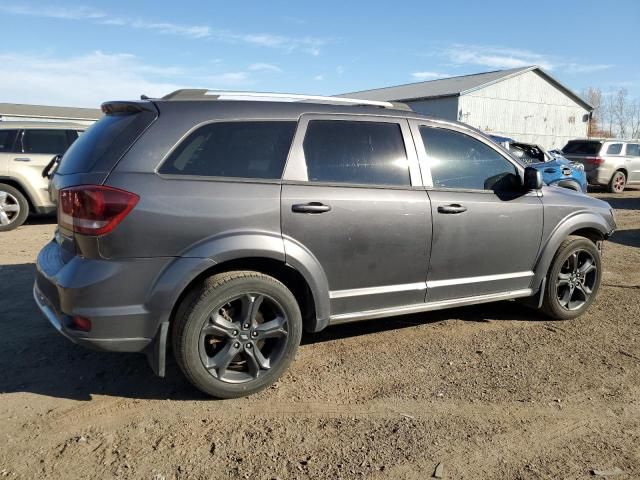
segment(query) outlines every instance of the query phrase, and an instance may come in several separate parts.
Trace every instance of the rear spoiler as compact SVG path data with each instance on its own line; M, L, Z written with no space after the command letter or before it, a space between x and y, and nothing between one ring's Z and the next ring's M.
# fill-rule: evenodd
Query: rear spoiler
M110 101L102 104L101 107L102 112L106 115L127 114L132 114L146 111L150 112L157 113L157 109L153 103L149 101Z

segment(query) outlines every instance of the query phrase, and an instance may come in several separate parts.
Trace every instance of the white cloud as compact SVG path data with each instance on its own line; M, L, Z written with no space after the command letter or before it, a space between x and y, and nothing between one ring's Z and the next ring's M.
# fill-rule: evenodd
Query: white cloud
M313 77L313 80L318 81L323 81L325 79L324 75L317 75Z
M282 72L281 68L275 65L266 63L254 63L254 64L249 65L248 70L255 71L261 71Z
M176 67L168 67L146 64L138 57L125 53L112 54L95 51L87 54L65 58L13 53L0 53L0 89L3 93L3 101L51 105L98 107L103 101L115 99L137 99L142 93L152 97L160 97L180 88L215 88L238 89L251 84L252 80L248 72L242 71L206 75L199 71L189 71Z
M336 73L340 76L342 76L344 74L345 70L345 68L341 65L340 65L336 67Z
M455 44L444 50L443 54L453 65L480 65L492 68L505 69L522 67L532 65L538 65L547 70L553 70L555 67L554 63L548 57L531 51L507 48L476 45Z
M443 50L442 54L453 66L468 65L478 65L491 68L506 69L537 65L548 71L562 71L570 74L589 73L610 69L614 65L606 64L593 64L577 63L571 59L562 58L558 56L543 54L527 50L490 46L462 44L453 44Z
M411 74L415 79L424 80L430 80L450 77L452 75L440 73L427 71L422 71L424 72L415 72Z
M100 10L81 6L70 8L43 6L13 5L0 5L0 11L8 14L90 22L94 24L124 27L135 29L152 31L161 34L179 36L196 39L210 39L233 43L244 43L249 45L279 49L289 52L300 51L316 56L320 54L321 48L327 43L326 39L310 37L291 37L266 33L242 33L225 30L216 30L207 25L185 25L168 22L155 22L138 18L114 15Z

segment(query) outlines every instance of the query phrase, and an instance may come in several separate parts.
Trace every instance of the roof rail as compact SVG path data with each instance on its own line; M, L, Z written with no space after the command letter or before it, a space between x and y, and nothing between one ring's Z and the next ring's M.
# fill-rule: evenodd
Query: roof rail
M181 89L173 92L163 97L162 100L219 100L242 101L298 102L303 103L314 103L338 105L367 106L373 106L391 109L412 110L405 104L395 102L367 100L351 98L324 96L293 94L252 92L234 91L222 91L202 89Z

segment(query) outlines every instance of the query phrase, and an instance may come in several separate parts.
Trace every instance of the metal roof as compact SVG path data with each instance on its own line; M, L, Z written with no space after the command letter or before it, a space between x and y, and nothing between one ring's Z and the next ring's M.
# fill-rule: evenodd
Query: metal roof
M348 93L337 95L339 97L356 97L369 100L390 101L398 101L402 102L463 95L487 86L530 71L534 71L574 100L588 110L593 110L593 106L588 103L578 95L537 66L532 66L474 74L414 83L382 88Z
M24 117L33 118L48 118L68 120L97 120L102 117L102 113L100 109L72 107L49 106L6 103L0 103L0 116Z

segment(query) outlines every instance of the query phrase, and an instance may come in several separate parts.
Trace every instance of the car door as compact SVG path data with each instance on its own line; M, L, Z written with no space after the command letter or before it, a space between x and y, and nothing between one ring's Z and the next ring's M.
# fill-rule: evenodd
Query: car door
M426 289L425 281L431 242L431 213L428 196L422 187L418 164L407 120L402 118L352 115L307 115L301 117L283 179L281 202L282 229L286 252L302 248L310 254L324 272L330 292L331 321L359 312L423 303Z
M628 181L633 183L640 182L640 143L627 143L626 146L626 164L629 176Z
M9 166L10 160L15 156L13 155L15 142L18 134L18 129L0 129L0 176L7 175L9 171Z
M70 144L70 138L67 130L42 127L44 128L25 129L18 135L17 150L9 164L10 173L30 190L32 196L38 207L51 205L48 189L48 180L42 177L42 171L55 155L64 153Z
M464 128L435 123L412 122L412 127L431 204L433 223L433 237L429 270L427 277L427 302L441 301L509 292L524 293L529 288L533 275L533 268L540 246L543 223L543 206L537 192L524 193L520 186L521 167L483 136Z

